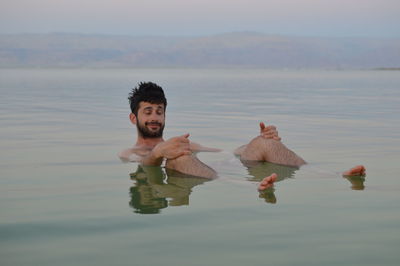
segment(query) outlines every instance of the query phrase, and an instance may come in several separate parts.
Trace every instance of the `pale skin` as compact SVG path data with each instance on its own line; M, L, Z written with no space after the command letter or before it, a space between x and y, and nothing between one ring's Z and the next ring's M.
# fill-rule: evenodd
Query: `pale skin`
M260 135L251 140L249 143L240 147L235 150L235 155L238 155L242 161L265 161L273 163L295 167L299 167L307 163L302 158L289 149L279 141L282 139L278 136L275 126L270 126L269 131L262 121L260 124ZM278 177L276 173L274 173L266 177L260 182L258 187L259 191L263 191L273 186ZM358 165L342 173L344 177L351 176L364 176L366 171L364 166Z
M124 161L132 161L131 156L134 154L139 156L139 161L144 165L160 165L166 158L166 167L190 175L211 178L215 178L217 175L215 171L200 161L193 153L201 151L220 151L217 149L206 147L196 143L190 142L188 133L183 135L164 140L162 136L155 138L144 138L139 132L135 146L129 149L122 151L118 156ZM242 161L267 161L273 163L297 167L306 164L304 160L280 142L281 140L275 126L266 126L262 121L260 124L260 135L251 140L248 144L242 146L235 150L235 154L241 157ZM137 116L132 113L129 116L130 121L135 125L139 124L151 132L158 132L165 123L165 108L163 104L154 104L147 102L140 102ZM262 191L268 188L272 187L277 178L277 174L273 174L264 178L260 183L258 189ZM342 176L360 176L365 175L365 168L361 165L344 172Z
M164 140L162 136L155 138L144 138L138 130L136 143L134 147L122 151L118 156L124 161L138 161L144 165L149 165L157 166L161 165L164 159L166 159L166 168L172 169L190 175L208 178L213 178L217 177L217 173L211 168L199 160L193 153L202 151L213 152L221 151L218 149L202 146L189 140L189 133L179 136ZM137 115L130 113L129 118L132 124L144 127L150 132L158 132L165 124L165 109L164 104L154 104L147 102L140 102ZM260 134L263 138L281 141L275 126L265 126L262 122ZM138 155L133 160L132 155Z

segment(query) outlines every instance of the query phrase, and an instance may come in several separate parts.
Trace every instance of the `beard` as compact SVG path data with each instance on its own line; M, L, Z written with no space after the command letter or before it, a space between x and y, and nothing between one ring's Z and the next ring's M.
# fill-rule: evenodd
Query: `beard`
M164 128L165 125L159 122L146 122L144 125L144 127L138 120L138 123L136 124L138 132L143 138L158 138L162 137ZM154 125L154 124L159 126L159 129L156 131L152 131L147 128L148 125Z

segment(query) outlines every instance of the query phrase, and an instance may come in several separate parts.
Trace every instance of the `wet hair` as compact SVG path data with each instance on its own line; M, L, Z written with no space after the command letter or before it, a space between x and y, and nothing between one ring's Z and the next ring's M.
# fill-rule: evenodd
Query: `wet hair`
M140 102L148 102L152 104L164 104L164 111L167 105L167 101L165 97L164 92L162 88L156 84L151 82L140 82L136 87L132 89L132 91L129 95L128 100L129 98L130 107L133 114L137 115L138 110L139 108Z

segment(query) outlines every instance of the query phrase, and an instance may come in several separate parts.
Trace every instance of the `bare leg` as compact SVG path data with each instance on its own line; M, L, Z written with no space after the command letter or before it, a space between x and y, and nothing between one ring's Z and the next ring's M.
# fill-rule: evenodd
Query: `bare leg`
M192 155L185 155L174 159L167 160L166 164L166 168L174 170L188 175L207 178L215 178L217 177L217 173L211 168L205 164L200 161L196 156Z
M292 151L279 141L271 139L266 139L260 136L258 136L250 141L247 145L240 147L234 153L241 156L241 160L260 161L265 161L277 164L292 166L298 167L307 163L304 160Z

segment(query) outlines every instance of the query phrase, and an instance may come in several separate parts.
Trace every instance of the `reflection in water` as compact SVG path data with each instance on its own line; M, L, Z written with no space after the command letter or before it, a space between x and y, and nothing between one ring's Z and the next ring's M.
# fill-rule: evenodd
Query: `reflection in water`
M209 179L191 176L169 169L165 169L166 173L165 174L160 166L140 166L140 164L135 172L130 174L132 180L136 181L134 186L130 188L130 195L131 199L129 203L136 213L147 214L153 214L160 213L160 210L169 206L176 206L189 205L189 196L192 188L203 183L212 180Z
M160 210L169 206L178 206L189 205L189 196L192 192L192 188L205 182L212 180L204 178L187 175L173 170L167 169L163 170L160 166L139 166L135 172L130 174L132 180L135 180L135 185L130 188L130 200L129 205L133 208L135 213L148 214L153 214L160 213ZM263 178L272 174L276 173L278 177L277 182L281 181L288 178L294 178L295 173L298 168L289 166L275 164L267 162L249 161L241 161L246 168L249 174L248 180L254 182L260 182ZM277 200L275 193L275 186L259 192L259 197L264 198L267 203L275 204ZM353 190L364 190L365 176L344 176L351 182Z
M255 181L260 182L263 178L272 174L276 173L278 177L277 182L281 181L287 178L293 178L296 170L299 168L288 166L275 164L267 162L250 161L246 161L242 160L243 165L247 167L248 172L251 177L247 179L250 181ZM272 187L259 192L259 197L264 198L266 202L274 204L277 200L275 194L275 189L276 188Z
M351 185L352 190L364 190L365 186L364 185L365 179L365 175L359 175L357 176L343 176L348 180L349 180L352 185L352 187Z

